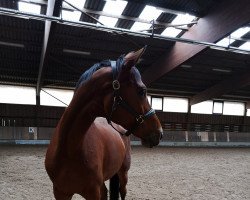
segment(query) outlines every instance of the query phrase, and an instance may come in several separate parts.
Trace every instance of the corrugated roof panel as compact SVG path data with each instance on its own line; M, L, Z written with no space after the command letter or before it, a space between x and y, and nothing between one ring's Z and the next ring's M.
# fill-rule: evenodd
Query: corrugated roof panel
M138 17L144 8L146 6L143 4L128 2L128 3L123 12L122 15L132 17ZM134 23L134 21L122 19L119 19L116 25L116 27L128 29L130 29Z
M157 21L166 23L170 23L174 20L173 19L178 15L166 13L162 13L157 19Z
M106 2L107 1L99 0L86 0L84 7L84 8L97 11L102 11ZM87 16L88 15L82 14L80 18L80 22L81 21L92 23L96 23L96 21ZM91 14L87 13L97 19L99 18L99 15Z
M238 47L245 43L245 41L237 40L230 45L230 46L237 47ZM250 32L249 32L241 37L243 38L244 39L250 40Z

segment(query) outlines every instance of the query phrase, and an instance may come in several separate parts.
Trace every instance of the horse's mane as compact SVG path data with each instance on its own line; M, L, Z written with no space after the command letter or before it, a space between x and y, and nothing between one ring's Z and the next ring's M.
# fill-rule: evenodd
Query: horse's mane
M75 91L82 85L86 83L92 76L95 72L104 67L111 67L111 60L105 60L95 64L83 73L78 81L76 85ZM115 69L117 73L119 73L122 67L123 60L124 60L124 55L120 56L116 62L116 64Z

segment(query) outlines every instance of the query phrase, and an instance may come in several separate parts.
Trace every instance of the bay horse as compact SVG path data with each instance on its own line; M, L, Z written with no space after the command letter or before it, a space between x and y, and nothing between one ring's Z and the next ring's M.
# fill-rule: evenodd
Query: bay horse
M65 200L71 199L74 194L78 194L88 200L102 200L107 199L107 189L104 182L110 179L110 199L118 199L120 192L121 199L125 200L126 192L127 176L130 165L130 140L128 136L132 134L140 138L143 145L149 147L157 146L162 136L162 128L159 120L148 102L146 92L146 88L141 79L140 74L135 65L146 48L143 48L138 51L129 53L120 57L117 61L106 61L95 65L85 72L82 76L79 81L70 105L66 108L54 132L49 146L48 147L45 160L45 168L53 184L53 189L54 195L57 200Z

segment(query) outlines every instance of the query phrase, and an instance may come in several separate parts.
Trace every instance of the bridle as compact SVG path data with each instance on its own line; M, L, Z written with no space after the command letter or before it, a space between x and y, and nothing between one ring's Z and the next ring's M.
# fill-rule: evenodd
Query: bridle
M112 85L113 89L113 102L111 111L107 118L108 123L117 131L122 135L128 136L138 129L139 128L141 124L143 124L146 119L155 114L155 110L151 108L149 111L144 114L140 114L135 111L120 95L120 82L118 81L118 77L117 62L115 61L110 61L112 69L113 79ZM111 121L113 113L117 108L118 106L122 107L124 109L129 112L129 113L135 117L135 121L134 125L124 133L121 132L114 127ZM118 64L122 65L122 62L119 62Z

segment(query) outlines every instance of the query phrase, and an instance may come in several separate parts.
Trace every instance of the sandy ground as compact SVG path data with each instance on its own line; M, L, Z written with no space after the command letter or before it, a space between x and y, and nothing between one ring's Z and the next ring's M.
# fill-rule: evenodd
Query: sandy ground
M126 199L143 200L166 200L170 199L175 200L250 200L250 149L219 149L187 148L166 148L160 147L151 149L147 149L140 147L132 147L132 166L129 172L128 194ZM0 146L0 200L7 200L13 199L22 200L48 200L53 199L52 189L52 185L44 169L44 158L46 147L19 146ZM83 199L80 196L74 195L73 200Z

